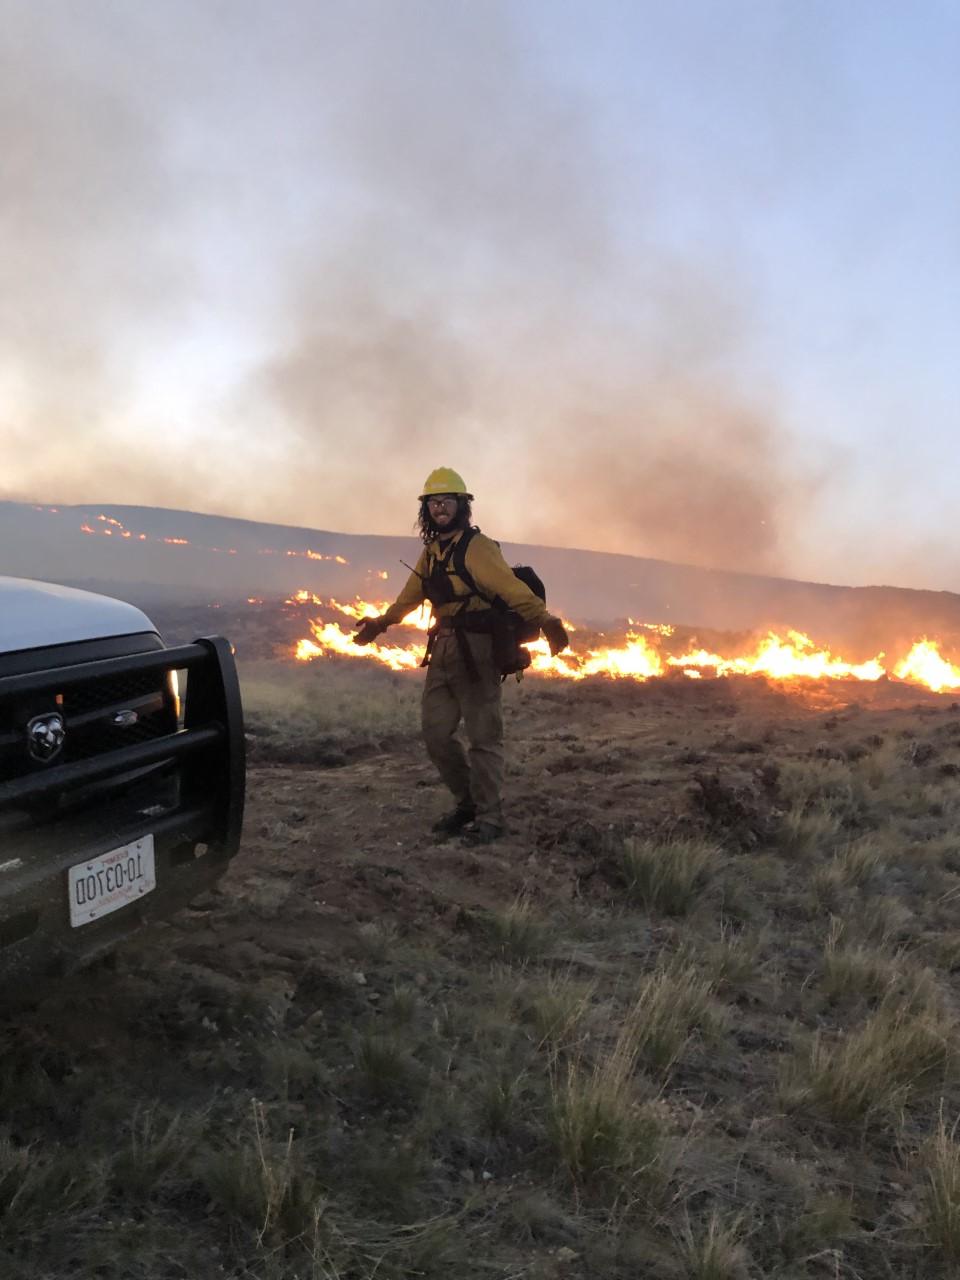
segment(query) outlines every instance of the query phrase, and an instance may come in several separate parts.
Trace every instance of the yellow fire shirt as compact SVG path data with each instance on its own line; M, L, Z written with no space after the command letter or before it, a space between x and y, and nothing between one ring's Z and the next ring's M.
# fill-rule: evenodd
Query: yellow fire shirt
M472 537L466 551L465 566L474 579L477 589L490 599L498 596L526 621L541 625L551 617L543 601L515 576L496 542L478 531ZM410 577L392 605L382 615L389 625L395 624L425 600L425 581L445 550L438 539L424 548ZM451 551L446 565L456 597L467 597L471 588L453 571L453 555ZM439 617L449 616L463 609L463 599L434 607L434 613ZM467 610L488 609L489 601L474 595L466 604ZM454 544L464 535L461 529L450 541Z

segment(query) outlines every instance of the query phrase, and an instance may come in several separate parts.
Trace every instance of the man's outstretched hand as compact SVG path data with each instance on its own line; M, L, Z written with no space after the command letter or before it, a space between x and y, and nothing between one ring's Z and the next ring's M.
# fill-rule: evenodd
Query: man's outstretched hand
M542 630L550 648L551 655L556 656L568 646L569 638L561 620L557 618L553 618L542 624Z
M389 624L383 621L382 617L364 618L353 638L353 643L359 646L367 645L371 643L386 630Z

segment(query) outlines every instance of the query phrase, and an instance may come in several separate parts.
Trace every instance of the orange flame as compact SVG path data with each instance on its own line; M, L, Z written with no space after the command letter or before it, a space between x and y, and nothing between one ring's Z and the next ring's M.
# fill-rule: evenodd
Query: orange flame
M578 680L594 675L606 675L611 677L644 680L661 675L663 671L662 658L643 636L630 634L624 646L589 649L582 655L570 650L556 656L551 655L546 641L541 638L527 646L532 655L531 672Z
M662 677L673 671L692 680L705 676L757 675L780 682L832 679L873 682L892 674L895 678L937 691L960 689L960 669L941 656L936 642L925 639L914 644L907 656L888 670L881 654L864 662L848 662L825 648L818 648L808 635L791 630L784 636L770 631L750 652L725 656L698 647L680 655L665 655L655 646L660 641L631 631L622 644L597 646L580 651L570 648L554 658L544 638L527 645L531 655L531 674L577 681L593 675L641 681ZM310 625L313 638L299 643L295 657L305 661L330 653L378 661L398 671L419 667L424 651L423 644L354 646L351 637L336 624L313 621ZM359 601L346 605L333 600L326 602L302 590L288 603L315 604L334 609L355 620L381 613L385 605ZM423 630L427 626L428 608L424 606L403 619L406 626ZM673 635L673 627L650 624L643 627L655 637Z
M309 660L330 653L380 662L397 671L414 669L420 665L425 651L424 645L404 647L383 644L358 647L354 642L351 634L345 632L335 623L323 623L315 622L310 624L314 640L303 639L298 642L295 656L300 660Z
M313 593L302 589L285 602L289 604L298 604L309 603L338 612L357 621L378 616L389 607L389 602L369 602L356 597L353 602L342 603L334 598L325 601ZM398 625L409 627L424 631L429 627L431 613L429 604L425 602L406 615Z
M121 521L100 512L95 518L98 523L109 527L95 528L85 521L80 526L80 531L86 535L119 536L123 538L143 542L154 542L171 546L186 546L197 545L185 538L170 536L152 536L145 533L127 530ZM315 561L327 561L347 566L349 562L344 556L317 552L311 549L279 551L275 548L259 548L257 554L270 556L283 554L289 557L300 557ZM204 547L197 548L204 551L235 556L239 553L236 548ZM58 514L58 508L35 508Z
M296 558L305 558L314 561L327 561L345 565L349 563L346 559L341 556L316 552L310 548L302 551L287 549L284 553L287 557ZM279 554L273 549L261 549L260 554Z
M701 649L676 657L668 657L669 666L698 669L711 668L718 675L741 674L760 674L779 680L801 678L813 679L834 678L848 678L875 682L887 673L880 661L882 655L861 664L851 664L833 656L829 649L817 650L812 640L802 633L790 630L786 640L771 631L752 654L730 658L724 658Z
M388 604L374 604L357 599L355 603L343 604L332 598L326 603L328 607L356 620L360 620L364 618L378 616L386 608Z
M897 678L907 681L923 684L935 692L960 688L960 668L946 660L941 656L936 642L930 641L925 637L914 644L907 656L895 666L894 673Z
M670 624L640 622L628 617L628 625L632 627L638 627L666 637L672 636L675 630L674 626Z

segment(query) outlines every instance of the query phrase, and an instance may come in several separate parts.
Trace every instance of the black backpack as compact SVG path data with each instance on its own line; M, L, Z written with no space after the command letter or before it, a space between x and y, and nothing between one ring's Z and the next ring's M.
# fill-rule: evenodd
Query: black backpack
M540 624L526 621L499 596L491 597L480 591L465 564L467 548L474 535L480 530L475 527L468 527L453 548L453 570L474 594L485 600L494 608L504 615L515 635L516 643L523 644L535 641L540 635ZM513 574L522 582L542 601L546 603L546 590L543 581L532 567L527 565L514 565Z

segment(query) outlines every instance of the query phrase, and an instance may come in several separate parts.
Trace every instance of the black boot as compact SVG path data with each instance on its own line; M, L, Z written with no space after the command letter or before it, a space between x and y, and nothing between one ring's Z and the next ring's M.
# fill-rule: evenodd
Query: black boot
M506 827L502 824L497 824L485 821L471 823L462 830L461 837L464 844L475 846L491 844L506 835Z
M431 828L434 833L443 836L452 836L461 832L466 826L474 821L476 811L471 801L465 801L458 804L454 810L440 818Z

